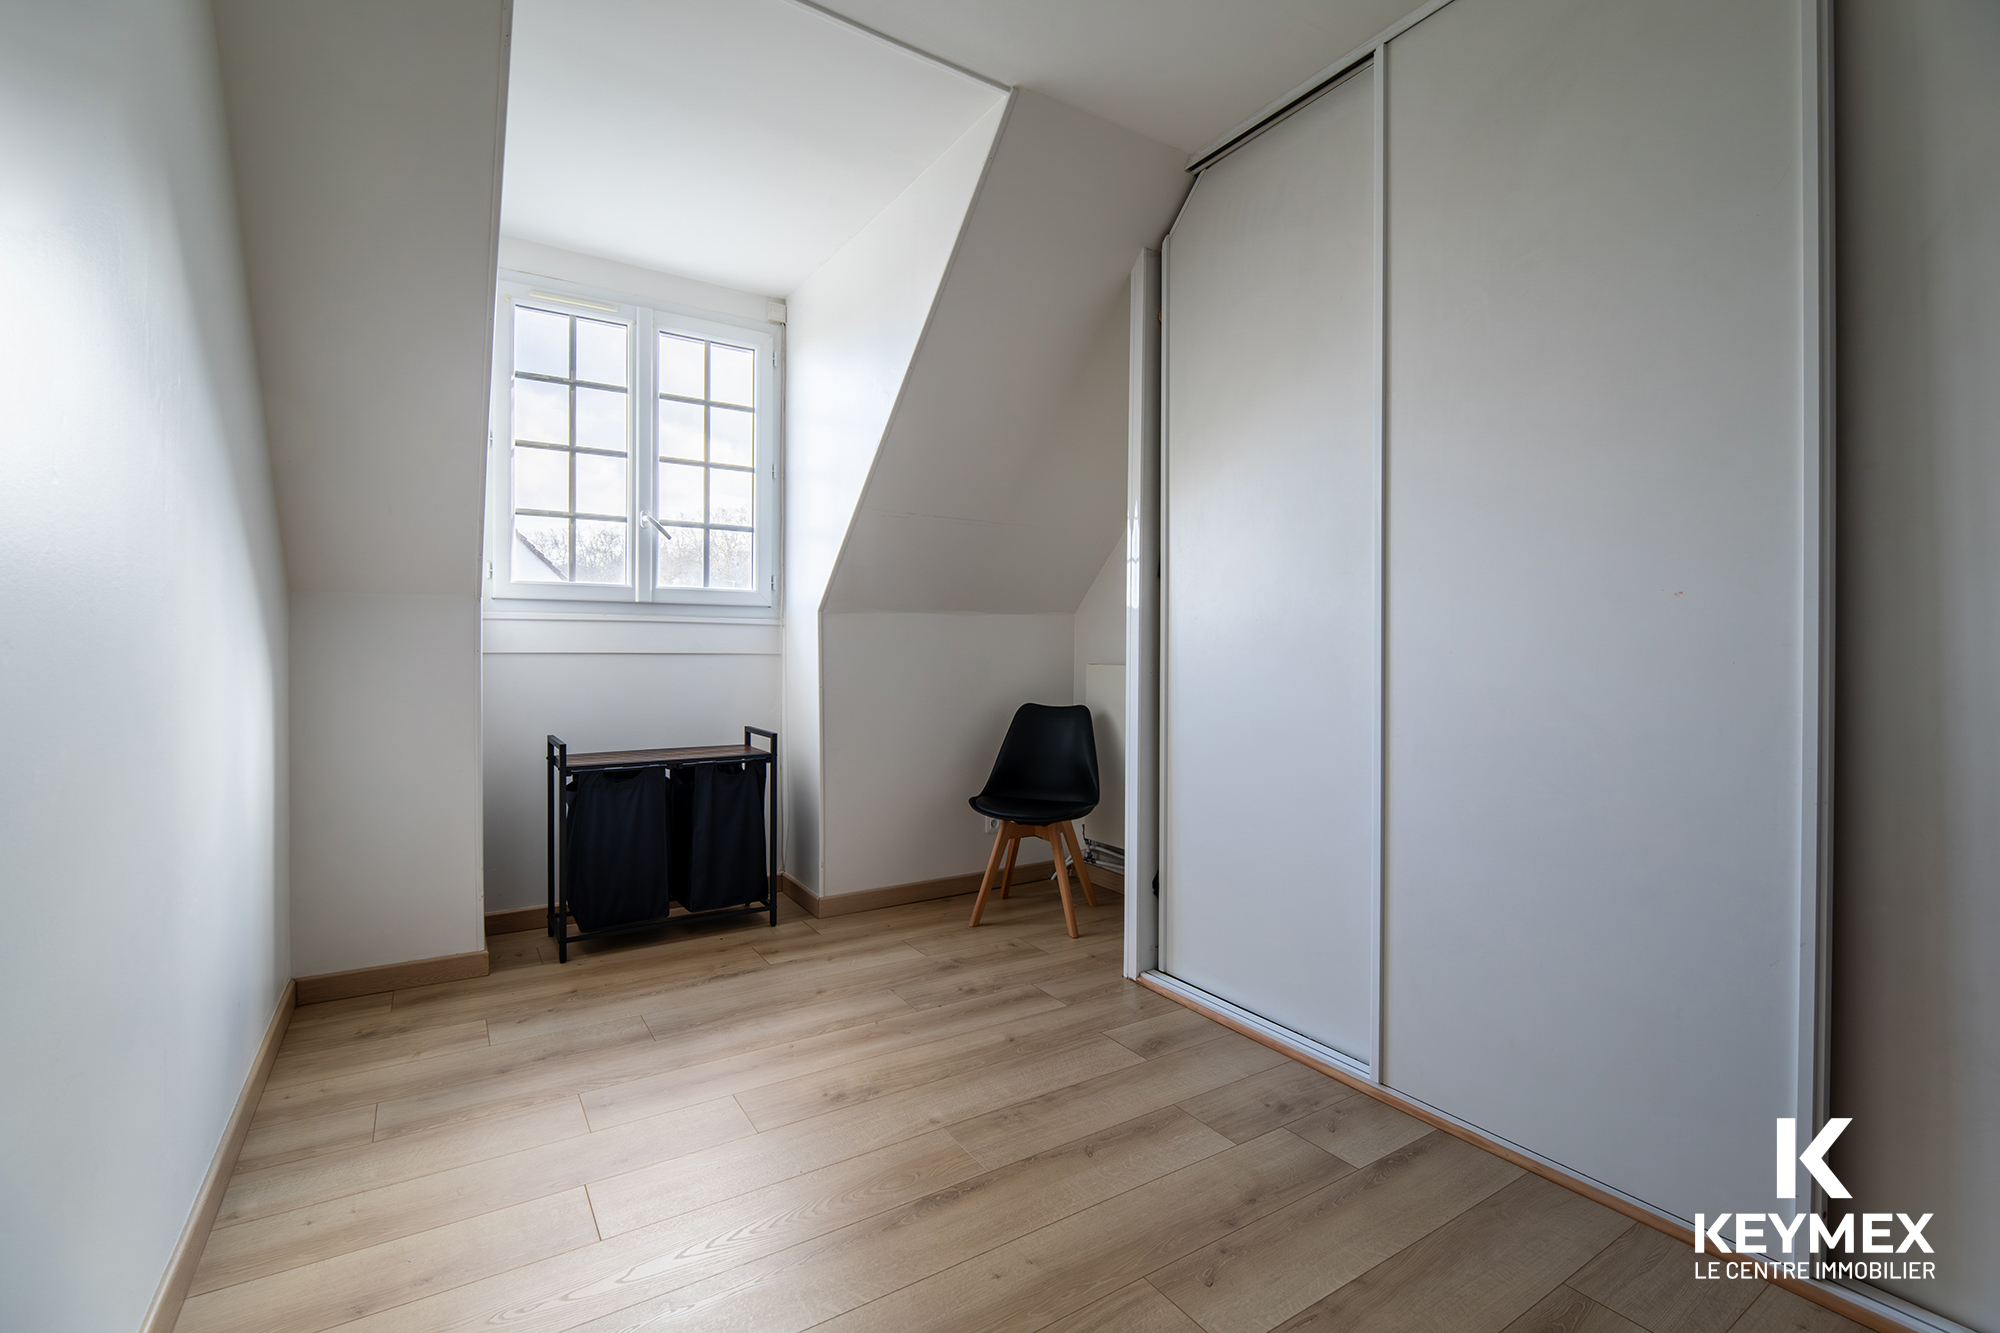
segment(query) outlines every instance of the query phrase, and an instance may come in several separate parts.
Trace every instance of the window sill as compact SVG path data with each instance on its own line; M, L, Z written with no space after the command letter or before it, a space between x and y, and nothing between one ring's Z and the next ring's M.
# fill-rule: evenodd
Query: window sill
M483 616L481 642L483 654L692 655L776 656L782 652L781 627L775 619L747 620L739 618L663 616L640 617L562 613L488 613Z
M618 611L608 610L578 611L547 609L535 605L509 606L492 600L482 604L482 619L488 621L619 623L727 624L777 627L783 621L776 613L757 608L722 607L709 614L685 605L664 609L658 604Z

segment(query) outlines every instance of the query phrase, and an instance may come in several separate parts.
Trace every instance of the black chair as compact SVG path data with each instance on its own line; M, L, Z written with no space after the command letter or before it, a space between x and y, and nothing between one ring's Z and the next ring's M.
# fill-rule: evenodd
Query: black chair
M1005 869L1000 878L1000 896L1005 899L1021 839L1032 835L1050 843L1069 936L1076 939L1079 934L1064 862L1066 842L1089 905L1098 906L1072 820L1088 815L1100 801L1099 774L1090 710L1085 705L1061 706L1022 704L1012 720L985 788L968 802L977 812L1001 821L969 923L978 926L1005 849Z

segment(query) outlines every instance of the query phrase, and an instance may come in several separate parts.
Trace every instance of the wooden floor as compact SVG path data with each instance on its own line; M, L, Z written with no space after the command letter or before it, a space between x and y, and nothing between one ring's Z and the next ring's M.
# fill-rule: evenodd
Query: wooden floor
M178 1323L181 1333L706 1330L920 1333L936 1330L1262 1333L1271 1329L1747 1333L1858 1327L1761 1282L1694 1282L1688 1248L1397 1112L1120 978L1120 899L1080 912L1083 938L1067 939L1050 883L993 904L981 929L966 930L966 897L815 921L789 906L782 924L719 923L582 951L560 968L540 934L495 938L492 976L298 1009Z

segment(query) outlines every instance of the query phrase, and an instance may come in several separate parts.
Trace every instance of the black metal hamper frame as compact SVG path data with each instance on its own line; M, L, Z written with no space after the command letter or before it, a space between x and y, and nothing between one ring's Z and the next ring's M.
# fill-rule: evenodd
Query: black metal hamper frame
M569 943L654 929L667 925L767 912L770 926L777 926L777 732L745 726L742 746L688 747L569 755L567 744L555 735L547 736L547 934L558 941L559 962L566 963ZM676 914L589 931L569 932L570 907L567 856L562 855L561 798L573 773L655 768L671 769L713 764L762 764L766 766L766 886L764 900L740 906ZM767 738L769 750L752 745L752 736Z

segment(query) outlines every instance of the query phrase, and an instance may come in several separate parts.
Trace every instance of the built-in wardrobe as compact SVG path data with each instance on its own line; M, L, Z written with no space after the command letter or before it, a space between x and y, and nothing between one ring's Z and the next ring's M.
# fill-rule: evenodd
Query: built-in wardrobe
M1155 865L1158 896L1133 894L1133 970L1298 1049L1666 1215L1789 1211L1810 1202L1773 1199L1773 1121L1821 1119L1828 467L1824 13L1807 0L1451 0L1399 26L1208 153L1159 261L1157 456L1134 450L1134 645L1157 658L1157 748L1134 761L1157 774Z

